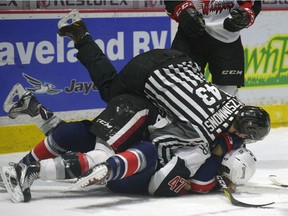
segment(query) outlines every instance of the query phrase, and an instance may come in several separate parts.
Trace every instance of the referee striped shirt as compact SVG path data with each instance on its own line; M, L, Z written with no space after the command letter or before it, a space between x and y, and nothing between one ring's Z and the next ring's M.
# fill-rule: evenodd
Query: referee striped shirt
M244 104L240 102L237 98L222 91L206 80L203 75L199 72L198 67L190 61L188 62L183 62L180 64L172 64L154 71L148 79L145 85L145 91L146 97L152 100L155 105L159 108L162 113L171 115L178 118L182 121L188 122L193 128L201 139L206 143L215 140L215 136L220 133L228 131L235 117Z

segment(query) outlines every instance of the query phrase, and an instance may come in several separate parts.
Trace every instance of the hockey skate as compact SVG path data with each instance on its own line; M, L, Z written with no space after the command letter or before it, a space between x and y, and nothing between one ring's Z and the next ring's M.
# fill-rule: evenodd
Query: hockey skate
M58 23L58 28L59 28L58 32L59 36L63 36L68 37L74 41L74 44L78 44L86 35L89 35L85 24L84 21L82 21L80 17L79 12L77 9L75 9L61 19Z
M25 93L25 89L23 87L20 83L18 83L13 86L13 87L10 91L3 105L3 108L6 113L10 112L9 111L15 103L14 99L15 100L18 97L19 100L23 95Z
M93 185L105 186L107 183L107 178L109 177L111 170L110 166L107 163L103 162L105 163L98 164L91 168L86 172L84 173L82 177L80 177L74 185L69 188L69 190L81 188L84 188L88 186Z
M12 89L5 100L3 108L8 114L9 118L14 119L19 115L27 114L32 117L37 116L39 113L39 108L41 105L31 92L27 91L25 91L21 84L17 83Z
M22 163L18 163L20 164L11 164L11 166L8 166L2 167L1 172L1 176L6 189L10 195L12 201L17 203L22 202L27 202L31 200L31 197L30 188L34 180L38 179L39 177L40 168L39 164L32 164L28 166Z

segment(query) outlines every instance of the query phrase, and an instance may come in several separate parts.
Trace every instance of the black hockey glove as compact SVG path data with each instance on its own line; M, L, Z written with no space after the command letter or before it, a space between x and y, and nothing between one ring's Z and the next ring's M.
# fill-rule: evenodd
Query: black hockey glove
M224 29L231 32L236 32L241 30L250 26L254 23L255 17L254 11L252 9L248 8L236 8L231 11L229 17L227 17L224 21Z
M180 14L179 19L179 27L186 35L187 36L191 38L197 38L203 35L203 34L205 30L205 22L202 14L193 8L188 8Z

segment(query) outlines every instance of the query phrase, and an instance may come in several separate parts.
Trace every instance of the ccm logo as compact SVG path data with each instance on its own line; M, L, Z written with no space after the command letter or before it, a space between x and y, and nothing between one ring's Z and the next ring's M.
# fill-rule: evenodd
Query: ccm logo
M221 72L223 73L221 74L226 75L228 74L233 75L240 75L244 72L240 70L226 70Z
M179 17L179 16L182 12L188 8L193 7L193 6L192 2L187 2L183 3L180 7L178 6L179 7L176 12L176 16Z
M96 122L103 125L104 126L108 128L110 128L114 127L107 122L101 119L97 119L97 121Z

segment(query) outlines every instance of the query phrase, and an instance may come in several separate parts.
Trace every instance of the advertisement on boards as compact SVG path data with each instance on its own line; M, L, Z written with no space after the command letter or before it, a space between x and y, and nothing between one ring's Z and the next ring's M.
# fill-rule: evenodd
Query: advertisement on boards
M164 0L8 0L2 1L0 0L0 10L9 10L13 9L20 10L51 9L71 9L75 8L80 9L101 9L99 10L108 9L156 9L154 8L161 9L165 10ZM280 10L288 8L288 0L262 0L262 7L264 10L275 9Z
M2 1L0 0L0 10L9 10L13 9L20 10L26 9L24 10L47 9L75 9L73 8L82 9L101 9L99 10L108 9L144 9L151 8L164 9L164 0L10 0Z
M7 95L15 83L21 83L24 87L37 94L38 99L55 112L84 110L102 108L107 105L100 99L98 91L91 81L87 71L77 60L76 55L77 51L74 47L73 42L66 38L62 38L57 35L57 23L63 14L50 14L49 18L43 17L39 14L33 14L21 18L5 19L1 20L0 48L0 105L4 102ZM288 103L288 36L287 32L288 23L282 21L287 19L287 11L262 11L256 20L253 26L241 32L245 55L245 88L240 88L240 98L245 102L257 104L271 104ZM147 13L140 13L129 15L122 13L104 13L100 16L91 16L91 14L82 14L90 33L118 71L133 57L141 53L152 49L170 47L171 39L178 27L177 23L173 21L164 13ZM7 116L2 107L0 107L0 116ZM35 84L42 87L37 90Z
M242 101L248 103L257 105L282 104L288 104L288 31L287 33L288 23L282 21L287 19L287 11L262 11L255 21L254 25L247 29L242 31L242 41L244 45L245 69L245 85L247 86L239 91Z
M24 88L32 92L36 95L38 100L55 112L103 108L107 105L100 98L98 90L91 81L87 71L76 58L77 51L74 47L73 41L67 38L62 38L57 35L57 25L59 18L55 14L55 18L44 19L46 18L1 20L0 51L0 104L4 103L5 99L13 85L20 82ZM118 71L133 57L150 49L169 47L171 43L170 32L170 20L166 16L152 17L139 16L137 17L114 17L110 13L109 17L91 18L83 18L91 35ZM0 116L7 116L1 105L0 110Z

